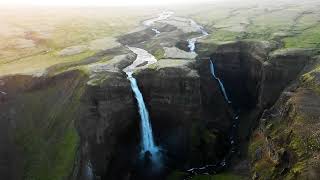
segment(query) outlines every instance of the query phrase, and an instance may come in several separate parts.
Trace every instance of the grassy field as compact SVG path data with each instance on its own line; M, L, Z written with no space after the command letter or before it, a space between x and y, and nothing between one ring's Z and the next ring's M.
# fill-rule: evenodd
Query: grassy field
M179 15L184 16L189 16L205 26L211 33L209 37L203 41L230 41L242 39L276 40L284 43L284 47L289 48L319 48L320 28L320 11L318 11L320 5L320 1L313 0L303 1L299 1L295 0L287 1L280 0L276 1L268 1L264 0L260 1L251 1L250 0L232 3L219 3L209 4L205 6L199 6L193 10L187 7L176 9Z
M174 10L176 16L189 17L203 25L211 34L202 41L213 42L220 42L246 39L275 40L282 44L284 48L320 48L320 5L320 1L316 0L301 1L295 0L260 1L246 0L233 3L223 3L219 2L202 5L166 7L153 8L149 7L121 8L47 8L43 7L31 8L0 8L0 76L17 73L39 75L45 73L46 68L62 63L80 61L102 50L120 46L116 40L117 36L130 32L139 26L141 21L152 17L164 10Z
M48 8L41 7L27 8L14 8L1 8L0 13L1 28L0 29L0 76L5 75L18 73L23 74L40 74L47 68L53 65L66 62L81 60L99 51L120 45L116 42L116 37L130 31L139 26L141 21L152 16L154 9L146 10L142 11L137 8L133 10L130 8Z

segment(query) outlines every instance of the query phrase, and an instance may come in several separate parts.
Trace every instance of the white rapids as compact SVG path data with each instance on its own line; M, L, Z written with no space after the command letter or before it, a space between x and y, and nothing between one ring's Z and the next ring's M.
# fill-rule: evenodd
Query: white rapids
M202 38L208 35L208 32L205 31L203 27L204 26L202 26L198 24L193 20L190 19L190 25L196 28L199 33L200 31L202 35L201 35L197 37L192 38L187 40L188 42L188 47L191 53L192 51L194 54L195 50L195 44L197 41L197 40Z

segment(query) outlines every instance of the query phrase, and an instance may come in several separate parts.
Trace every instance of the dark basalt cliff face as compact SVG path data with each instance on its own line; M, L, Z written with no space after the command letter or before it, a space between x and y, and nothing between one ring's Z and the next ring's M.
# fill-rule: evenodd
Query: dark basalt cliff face
M78 71L72 71L52 77L35 77L24 75L9 76L1 78L1 89L8 94L0 94L0 120L1 124L0 155L0 177L4 179L35 179L66 178L73 179L76 175L72 173L76 169L74 165L77 161L77 149L79 146L79 137L75 128L74 123L80 114L79 107L79 98L82 94L83 90L83 84L86 80L86 76Z
M217 47L215 52L210 55L215 64L217 76L221 78L227 88L227 91L230 98L235 106L243 109L247 108L249 109L254 107L258 102L259 90L260 84L262 84L261 80L263 75L263 62L267 60L268 53L271 48L269 44L258 43L236 42L221 45Z
M83 115L77 125L80 134L82 146L83 172L90 161L95 174L106 179L113 179L126 174L120 174L119 169L124 169L124 173L126 170L126 166L130 167L130 159L133 161L137 152L137 148L139 131L139 119L137 110L131 90L129 81L126 79L125 74L118 72L105 72L106 79L103 82L96 85L88 85L82 101L85 107L82 112Z
M176 161L186 167L203 163L213 161L217 153L221 153L222 148L212 148L220 141L224 141L216 137L221 135L226 132L230 125L230 120L227 106L217 88L213 88L212 91L216 90L215 99L216 103L222 106L210 110L216 112L210 115L204 113L208 110L203 102L208 102L203 92L202 87L205 82L201 78L194 60L185 60L163 59L145 70L138 71L135 75L139 81L139 85L143 93L150 112L151 119L154 129L155 136L161 147L168 151L168 156ZM213 119L216 120L222 120L214 126L211 123ZM207 79L207 84L211 85L215 83L212 79ZM203 152L210 149L207 155Z
M215 62L216 72L217 76L222 79L228 94L233 103L235 109L240 111L240 122L237 136L241 147L241 154L246 155L246 143L251 135L251 131L255 128L259 121L257 120L264 110L271 107L277 100L281 93L292 81L296 79L301 71L310 60L311 55L309 51L300 49L286 50L271 52L275 46L266 42L239 41L227 43L221 45L209 44L198 44L200 59L204 59L209 57ZM205 68L209 66L207 62L200 72L206 72Z
M139 71L134 74L138 82L146 104L148 108L156 142L164 151L164 158L169 160L165 165L171 168L185 168L212 162L225 153L223 150L226 140L224 136L230 127L230 113L228 107L223 98L215 81L211 78L200 79L196 60L178 60L168 59L161 60L145 69ZM139 126L140 120L135 100L131 91L130 85L124 73L117 71L106 71L104 75L104 81L94 85L87 85L86 91L82 99L84 115L77 124L81 139L82 149L82 171L84 175L80 176L85 179L85 169L90 160L94 173L103 179L115 178L120 179L127 177L134 177L136 172L132 168L139 152ZM211 96L209 89L203 90L207 83L215 94ZM206 106L210 104L220 104L217 108L211 109ZM208 92L205 96L204 91ZM202 103L203 99L206 103Z
M319 120L320 97L318 89L320 83L319 78L319 71L316 70L317 66L313 64L306 67L298 79L292 81L291 85L284 90L274 106L264 112L260 120L260 124L253 134L251 140L249 148L249 154L252 164L252 179L318 179L320 172L320 166L318 161L320 148L319 139ZM318 58L316 65L320 62Z
M271 52L276 46L268 42L246 41L239 41L237 42L232 42L219 45L213 44L198 44L200 58L207 57L211 57L216 66L216 73L224 82L230 97L236 105L236 106L244 108L252 108L257 105L262 108L269 107L277 100L282 90L287 86L290 81L294 80L310 59L310 53L306 50L296 49Z
M294 50L279 51L271 54L268 61L263 64L263 71L264 75L263 76L261 86L261 94L259 98L259 102L261 107L269 107L273 105L278 98L283 89L292 81L296 79L298 75L309 61L310 61L311 57L309 52L304 50L300 50L292 49Z

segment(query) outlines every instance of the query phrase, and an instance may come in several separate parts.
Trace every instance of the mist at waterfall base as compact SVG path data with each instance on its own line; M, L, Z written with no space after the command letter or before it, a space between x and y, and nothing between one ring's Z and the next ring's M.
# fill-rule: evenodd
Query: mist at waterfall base
M139 89L136 79L132 76L132 73L127 73L128 79L130 81L131 87L137 101L137 103L141 120L140 124L141 140L141 147L140 158L141 162L137 164L139 164L145 167L149 170L151 170L153 174L154 173L161 170L162 164L160 148L156 146L154 141L152 129L149 118L149 114L145 104L144 101L142 94Z

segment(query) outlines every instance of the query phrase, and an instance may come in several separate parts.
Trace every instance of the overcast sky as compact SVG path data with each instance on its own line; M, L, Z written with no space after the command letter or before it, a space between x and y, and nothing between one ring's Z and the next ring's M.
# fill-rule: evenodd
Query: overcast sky
M224 0L0 0L0 4L17 5L61 5L74 6L72 5L79 6L87 6L91 5L96 6L119 6L148 5L162 5L176 3L181 3L186 4L190 3L209 2L226 1Z

